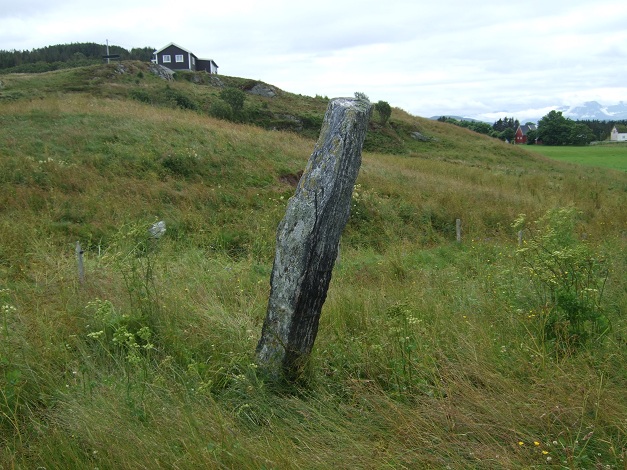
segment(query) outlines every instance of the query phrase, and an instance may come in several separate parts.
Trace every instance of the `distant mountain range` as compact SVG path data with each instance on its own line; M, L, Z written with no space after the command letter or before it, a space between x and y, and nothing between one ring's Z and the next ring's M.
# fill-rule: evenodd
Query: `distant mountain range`
M442 117L450 118L454 119L458 121L479 122L487 122L485 121L480 121L482 120L472 118L459 116L455 115L445 115L441 116L433 116L428 119L434 120L438 120Z
M573 120L585 120L616 121L627 120L627 103L622 101L617 104L604 106L596 101L589 101L579 105L569 106L555 107L555 111L561 111L564 116ZM508 112L506 116L517 118L521 123L532 122L536 122L544 116L531 116L525 115L524 112ZM478 121L489 122L487 121L466 117L445 115L449 117L462 121ZM433 116L430 118L436 120L441 116ZM488 123L492 124L496 119Z
M595 101L590 101L582 104L570 107L566 107L558 108L557 110L562 112L564 116L574 120L599 120L603 121L612 120L627 120L627 103L621 101L617 104L613 105L605 106Z

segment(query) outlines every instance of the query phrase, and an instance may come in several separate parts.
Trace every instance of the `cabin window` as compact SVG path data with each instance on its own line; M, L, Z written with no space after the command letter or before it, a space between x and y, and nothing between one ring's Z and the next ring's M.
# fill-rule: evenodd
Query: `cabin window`
M171 63L171 56L169 55L163 55L163 63Z
M181 63L184 62L184 56L182 55L177 55L176 54L175 59L177 63Z

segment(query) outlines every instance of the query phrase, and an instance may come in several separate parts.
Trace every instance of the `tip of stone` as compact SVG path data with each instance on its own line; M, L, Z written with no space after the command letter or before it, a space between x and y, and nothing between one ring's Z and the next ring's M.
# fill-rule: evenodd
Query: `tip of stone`
M363 111L367 111L372 105L367 97L340 97L330 100L340 106L349 107L354 107L362 109Z

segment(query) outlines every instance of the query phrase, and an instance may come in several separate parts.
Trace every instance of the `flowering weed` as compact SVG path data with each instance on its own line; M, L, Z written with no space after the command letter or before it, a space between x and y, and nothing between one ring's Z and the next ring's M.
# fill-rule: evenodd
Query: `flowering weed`
M527 229L525 244L516 251L522 262L522 271L528 278L535 294L535 306L528 318L537 318L540 323L540 335L546 345L550 345L559 356L568 355L591 341L600 339L608 332L610 325L602 307L602 298L608 274L604 259L595 253L583 240L579 240L575 233L576 211L572 208L551 209L535 222L528 224L525 215L520 215L513 225L517 230Z

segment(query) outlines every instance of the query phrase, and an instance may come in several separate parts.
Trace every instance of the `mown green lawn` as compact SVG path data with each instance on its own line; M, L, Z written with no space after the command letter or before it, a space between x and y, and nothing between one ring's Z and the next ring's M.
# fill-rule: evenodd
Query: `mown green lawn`
M620 170L627 171L627 144L605 144L589 146L540 146L540 145L529 147L532 151L553 159L590 166L602 167Z

